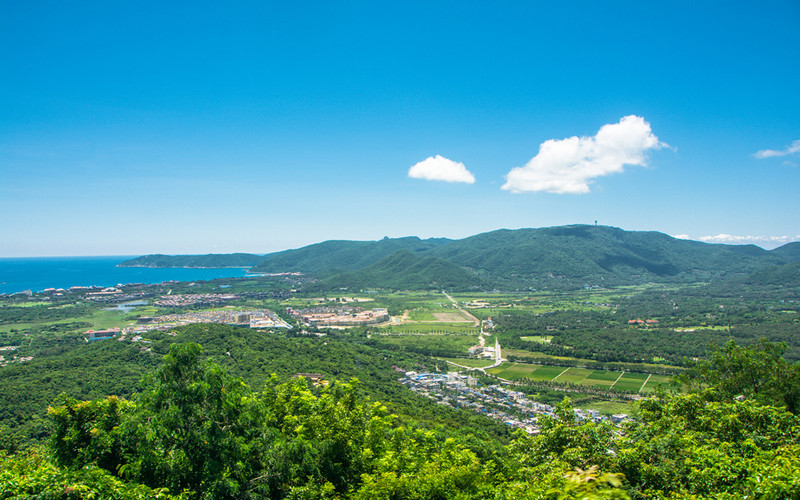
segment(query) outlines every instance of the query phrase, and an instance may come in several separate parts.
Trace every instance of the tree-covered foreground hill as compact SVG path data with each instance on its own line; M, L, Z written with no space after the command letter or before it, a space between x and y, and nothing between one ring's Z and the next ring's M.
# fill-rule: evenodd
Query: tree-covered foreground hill
M661 395L642 402L636 419L619 429L607 423L580 422L566 402L559 405L556 417L542 417L540 435L516 434L510 442L476 443L447 428L424 428L408 420L400 422L382 403L360 395L357 382L335 382L321 388L310 385L304 378L283 382L271 376L258 391L206 358L199 343L174 344L157 370L148 376L141 391L126 399L113 396L84 401L62 396L48 412L52 435L47 446L0 456L0 498L305 498L376 499L713 498L798 498L800 491L800 418L786 410L792 388L776 378L798 377L800 366L785 363L777 347L762 343L744 349L731 345L688 373L686 380L698 389L689 394Z

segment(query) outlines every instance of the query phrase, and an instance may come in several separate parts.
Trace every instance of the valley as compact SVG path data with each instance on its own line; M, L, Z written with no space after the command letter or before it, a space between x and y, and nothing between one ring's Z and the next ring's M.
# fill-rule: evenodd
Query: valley
M183 358L208 391L216 384L253 394L224 403L235 412L266 412L239 430L238 442L252 442L268 448L277 442L242 437L263 422L289 442L322 439L314 419L327 418L332 430L343 420L369 434L350 410L388 419L381 429L412 449L424 434L432 450L444 450L451 442L472 464L499 479L470 479L473 488L510 486L535 491L535 482L514 483L491 464L562 485L564 472L590 460L628 477L633 489L638 467L586 451L579 436L594 435L600 448L634 454L646 463L645 443L630 439L683 420L663 421L653 412L680 412L679 405L707 397L703 412L749 412L759 404L795 422L795 397L800 379L800 284L794 276L794 263L777 263L771 253L753 273L719 271L711 281L665 279L635 283L610 279L553 281L551 277L532 279L537 286L501 288L501 274L460 270L482 278L449 288L432 287L456 268L430 259L418 268L419 258L406 254L385 258L358 244L362 266L339 275L325 270L251 274L242 278L45 290L0 296L0 462L63 443L79 454L79 442L53 441L53 434L79 422L71 420L85 408L117 405L143 412L139 418L171 418L148 401L170 381L165 367ZM340 465L338 470L361 471L344 483L322 472L305 476L287 474L295 488L337 488L341 495L368 490L377 467L370 455L349 448L367 465ZM567 433L572 442L531 456L557 459L559 472L553 476L527 463L518 450L526 446L554 446L557 433ZM287 498L288 492L277 482L247 486L274 498ZM137 435L126 409L116 418L129 423L108 435L111 440ZM252 456L247 464L289 464L298 459ZM759 387L749 388L749 377L732 384L727 378L760 370ZM305 423L293 430L273 419L282 411ZM181 472L171 487L206 488ZM659 491L691 491L696 485L680 483L659 485ZM402 265L410 265L416 286L403 287ZM321 467L331 458L313 453L306 458ZM163 427L160 447L168 446L172 425ZM147 487L163 484L145 474L136 476ZM444 239L428 243L423 253L449 244ZM379 287L370 280L389 272L393 277ZM436 462L434 455L421 454L420 468ZM196 382L183 381L169 391L190 390ZM144 459L134 446L123 461ZM344 405L335 418L324 413L338 404ZM727 362L751 368L721 371ZM185 411L212 411L204 402ZM338 242L339 250L349 257L349 244ZM261 409L245 407L258 399ZM97 464L112 475L116 469ZM584 457L572 463L570 453Z

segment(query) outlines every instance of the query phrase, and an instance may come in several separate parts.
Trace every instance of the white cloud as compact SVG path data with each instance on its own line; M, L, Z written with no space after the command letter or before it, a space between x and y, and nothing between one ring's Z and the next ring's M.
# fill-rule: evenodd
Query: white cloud
M759 159L763 159L773 157L778 157L790 155L800 153L800 140L794 140L791 145L787 147L782 150L771 150L769 149L761 150L754 154L755 158Z
M560 140L548 140L540 145L538 154L529 161L525 166L513 168L507 175L502 189L517 193L542 191L560 194L579 194L588 193L592 179L610 174L622 172L624 165L646 165L646 151L666 147L652 132L650 124L640 117L631 115L622 118L618 123L604 125L594 137L579 137L575 136Z
M467 170L463 163L453 161L439 155L428 158L412 166L408 172L408 177L429 180L434 180L452 182L474 183L476 178Z
M800 241L800 235L791 236L787 235L778 236L740 235L734 235L723 233L715 235L703 236L693 238L686 234L673 235L673 237L681 239L690 239L710 243L733 244L754 244L762 247L771 249L793 241Z

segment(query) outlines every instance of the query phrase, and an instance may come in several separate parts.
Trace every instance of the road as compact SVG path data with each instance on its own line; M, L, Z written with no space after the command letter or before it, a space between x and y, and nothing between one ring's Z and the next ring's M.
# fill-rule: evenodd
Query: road
M481 321L465 309L460 306L447 292L443 291L442 292L453 304L461 313L470 318L474 322L473 326L478 328L481 324Z

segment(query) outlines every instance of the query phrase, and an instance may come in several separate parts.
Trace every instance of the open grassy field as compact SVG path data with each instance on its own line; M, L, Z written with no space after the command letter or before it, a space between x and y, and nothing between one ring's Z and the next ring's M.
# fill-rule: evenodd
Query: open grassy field
M564 371L564 367L545 365L514 363L510 363L506 362L495 368L488 370L488 372L501 378L512 380L527 378L537 381L550 381Z
M655 391L658 386L661 385L665 387L669 386L671 380L671 376L657 374L653 374L641 390L642 393L649 393Z
M586 377L585 381L588 385L605 386L609 387L617 381L621 372L601 370L595 370Z
M94 311L90 314L78 316L72 318L47 321L24 323L19 323L0 325L0 333L6 333L12 330L23 330L33 328L38 328L45 329L53 325L76 322L85 322L92 325L86 329L103 329L115 327L125 327L133 321L125 316L128 316L120 311L109 311L100 309Z
M16 301L9 305L16 307L25 307L44 306L48 306L52 304L52 302L44 301L20 301L18 302Z
M408 314L408 319L412 322L426 322L449 323L470 323L474 322L460 311L452 307L450 308L440 308L432 310L411 310Z
M460 322L456 323L438 322L435 323L415 323L395 324L379 327L378 333L387 333L400 334L407 333L430 334L448 333L473 335L476 339L480 329L472 326L471 323Z
M456 364L473 368L484 368L490 366L494 363L494 360L488 359L464 358L438 358L440 359L451 362Z
M641 390L649 375L644 373L624 372L612 387L612 388L620 390L633 391L637 392Z
M668 384L671 377L664 375L606 370L595 370L587 368L569 367L523 363L512 363L506 362L497 367L487 370L490 374L509 380L517 380L527 378L536 381L566 383L602 389L615 389L634 392L652 392L660 384Z
M553 336L524 336L519 338L522 340L539 343L541 344L548 343L552 340Z
M594 361L586 359L573 357L548 355L542 352L503 348L502 352L504 357L510 356L514 356L520 359L536 363L545 360L553 364L561 362L584 364L592 363ZM618 367L627 370L634 370L642 372L647 372L660 371L665 369L681 371L684 368L667 365L661 365L653 363L608 362L606 366Z

